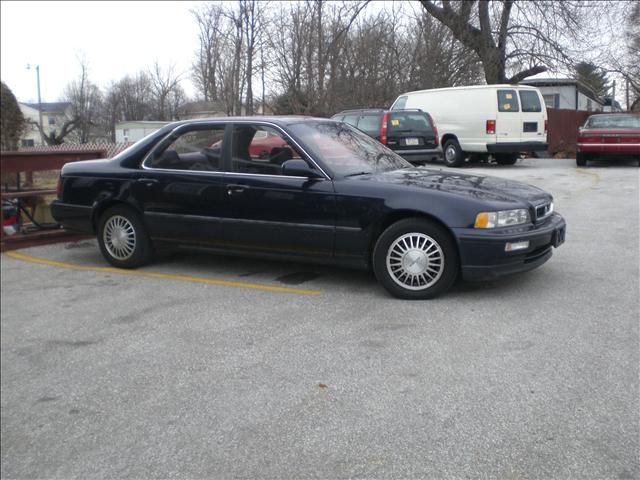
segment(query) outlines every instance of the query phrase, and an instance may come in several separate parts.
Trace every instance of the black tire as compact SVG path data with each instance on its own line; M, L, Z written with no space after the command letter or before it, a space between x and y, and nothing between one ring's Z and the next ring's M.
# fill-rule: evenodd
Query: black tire
M580 152L577 152L576 155L576 163L578 167L583 167L587 165L587 160L586 155Z
M464 162L464 153L461 148L457 140L453 139L450 139L445 142L443 149L443 159L446 166L451 167L460 167Z
M429 299L444 293L453 285L459 271L459 260L456 245L449 232L436 223L421 218L410 218L393 223L378 238L373 253L373 270L378 280L389 293L403 299ZM407 284L411 277L411 285ZM404 254L398 253L404 249Z
M100 250L105 259L112 265L119 268L133 268L141 266L149 262L153 255L153 247L141 218L134 210L124 205L116 205L109 208L101 215L98 225L97 236ZM104 231L109 228L109 232Z
M517 154L499 154L495 155L496 162L500 165L513 165L517 162L518 156Z

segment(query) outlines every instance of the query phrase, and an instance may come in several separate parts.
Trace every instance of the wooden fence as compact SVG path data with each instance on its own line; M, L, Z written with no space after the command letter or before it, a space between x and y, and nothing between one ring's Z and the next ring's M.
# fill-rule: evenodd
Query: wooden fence
M555 154L559 152L572 153L576 151L578 128L583 125L587 118L596 112L581 111L562 109L547 108L548 120L548 149L551 154Z

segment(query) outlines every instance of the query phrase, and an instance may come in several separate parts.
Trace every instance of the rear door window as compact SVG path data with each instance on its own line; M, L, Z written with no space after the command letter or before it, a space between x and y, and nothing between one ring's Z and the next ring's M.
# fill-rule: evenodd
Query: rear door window
M542 112L541 103L537 92L533 91L528 91L520 90L520 99L522 107L522 112Z
M357 128L371 136L375 136L379 135L381 119L381 115L360 115L358 123Z
M497 90L498 104L498 108L499 112L519 112L519 103L517 94L515 90Z
M162 142L171 142L164 149L161 143L158 148L151 152L145 161L145 166L151 168L169 170L212 171L222 171L222 145L224 137L225 124L203 127L197 126L183 133L171 141L172 137Z
M390 112L388 120L388 136L395 136L401 134L407 134L426 133L433 134L433 129L428 117L424 112Z

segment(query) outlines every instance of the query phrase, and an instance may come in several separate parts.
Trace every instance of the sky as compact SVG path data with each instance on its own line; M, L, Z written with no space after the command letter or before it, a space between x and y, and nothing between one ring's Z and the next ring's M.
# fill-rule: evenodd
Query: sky
M190 9L204 2L185 1L177 2L108 2L86 1L61 2L1 1L0 6L0 73L2 79L21 102L37 102L37 83L35 66L39 64L42 102L59 101L67 83L79 74L78 56L85 55L89 63L89 77L102 88L110 82L151 66L157 58L162 67L174 63L177 71L184 72L183 88L190 97L194 92L190 79L190 68L198 42L198 30Z

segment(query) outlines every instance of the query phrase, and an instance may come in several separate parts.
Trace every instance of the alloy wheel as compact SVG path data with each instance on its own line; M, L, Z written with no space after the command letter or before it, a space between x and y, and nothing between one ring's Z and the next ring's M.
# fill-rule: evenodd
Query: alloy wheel
M431 237L425 234L416 232L403 235L398 238L392 243L387 252L386 263L388 272L393 281L405 289L414 290L421 290L431 287L440 279L444 270L445 259L441 246Z

